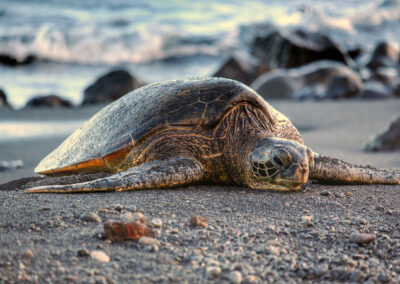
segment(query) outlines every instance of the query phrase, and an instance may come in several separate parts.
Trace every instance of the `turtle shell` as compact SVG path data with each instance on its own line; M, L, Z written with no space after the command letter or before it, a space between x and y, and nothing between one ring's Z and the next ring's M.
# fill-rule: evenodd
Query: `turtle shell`
M57 148L42 160L35 169L35 173L46 174L86 171L110 170L113 163L122 159L145 137L156 132L172 126L181 126L192 127L197 130L208 129L212 128L231 107L244 101L260 107L277 130L290 127L296 135L300 135L288 119L269 105L256 93L248 87L236 81L220 78L206 78L204 79L177 80L155 83L144 86L129 93L102 109L72 134Z

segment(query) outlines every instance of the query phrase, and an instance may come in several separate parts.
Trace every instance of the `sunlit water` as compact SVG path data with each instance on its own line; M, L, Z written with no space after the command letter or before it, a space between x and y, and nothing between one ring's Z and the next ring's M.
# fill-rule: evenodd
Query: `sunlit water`
M6 141L11 142L16 139L33 138L40 138L52 136L64 136L68 135L78 128L83 124L83 121L71 121L67 122L53 121L38 122L20 121L0 121L0 141Z

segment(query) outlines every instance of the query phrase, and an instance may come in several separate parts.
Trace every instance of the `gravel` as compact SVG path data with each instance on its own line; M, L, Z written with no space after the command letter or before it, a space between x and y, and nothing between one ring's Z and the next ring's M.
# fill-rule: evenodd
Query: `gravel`
M164 282L193 283L254 283L345 282L396 283L400 281L400 211L399 186L343 186L308 184L299 192L287 193L260 191L242 187L224 186L194 186L172 190L149 190L115 193L63 194L46 194L34 195L24 194L11 184L0 187L0 282L17 282L22 277L28 281L41 283L50 282L76 282L89 283L98 281L108 283ZM119 220L127 212L138 217L146 216L155 231L154 237L142 238L138 241L111 242L98 236L104 234L103 224L112 220ZM95 212L104 223L82 222L81 216ZM207 221L208 227L193 227L190 221L192 216L200 216ZM321 196L322 189L333 193L330 197ZM29 251L33 252L33 258L22 257ZM143 213L131 213L131 205ZM158 218L162 221L162 226L154 228ZM114 204L122 204L121 212L115 209ZM352 242L361 236L363 244ZM377 210L377 204L382 205L386 210ZM336 191L345 195L336 199ZM366 242L371 235L375 237L374 241ZM47 206L52 210L41 210Z

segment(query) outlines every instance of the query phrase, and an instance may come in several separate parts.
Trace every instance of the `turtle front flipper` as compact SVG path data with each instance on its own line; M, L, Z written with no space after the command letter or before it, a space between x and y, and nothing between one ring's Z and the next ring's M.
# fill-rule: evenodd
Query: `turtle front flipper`
M205 172L202 164L197 160L189 158L174 158L166 160L159 160L133 167L126 171L91 181L67 185L57 185L39 186L25 190L29 193L65 193L82 192L105 191L123 191L140 189L161 188L173 187L187 185L202 180Z
M354 165L344 161L314 153L314 160L310 165L310 178L323 182L329 183L348 184L400 184L400 172L391 171L382 169L378 169L370 166L364 166Z

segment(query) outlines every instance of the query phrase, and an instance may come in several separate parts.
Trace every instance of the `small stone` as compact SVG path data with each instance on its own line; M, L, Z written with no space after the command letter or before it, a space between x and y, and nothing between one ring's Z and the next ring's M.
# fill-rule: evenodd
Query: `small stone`
M365 278L365 274L361 271L358 269L354 269L352 273L351 272L350 281L353 282L360 282Z
M360 245L362 244L366 244L371 242L375 240L376 239L376 235L374 234L360 233L353 232L350 236L350 242L355 243Z
M86 256L90 255L89 254L89 253L88 249L84 248L82 248L77 251L77 255L81 257Z
M131 206L127 206L126 209L130 211L135 212L137 211L137 207L134 205L129 205Z
M90 213L86 213L81 215L80 218L82 220L88 222L95 222L100 223L102 222L101 218L96 214L91 212Z
M110 257L104 252L100 250L95 250L91 252L90 255L92 259L102 262L108 262L110 261Z
M153 245L145 246L145 247L148 251L152 252L156 252L159 251L159 246L156 244L151 244Z
M344 194L340 192L336 192L335 195L335 197L339 198L343 198L346 196Z
M139 219L134 221L130 222L108 221L104 226L105 237L110 240L115 242L116 241L135 240L135 241L139 240L143 236L153 237L154 235L152 229L148 226L147 219Z
M193 216L190 221L190 223L192 226L196 226L207 227L208 225L207 221L204 217L198 216Z
M312 217L307 215L303 215L301 218L302 221L312 221Z
M208 266L206 269L206 273L209 278L215 278L219 276L221 272L221 268L217 266Z
M161 228L163 224L161 219L159 218L155 218L151 220L151 224L153 228Z
M393 214L393 210L389 209L388 208L387 213L388 215L392 215Z
M229 275L229 281L233 284L240 284L242 281L242 274L238 271L232 271Z
M141 212L137 212L133 214L132 215L132 219L136 220L139 219L147 219L143 213Z
M273 246L269 246L267 247L266 248L266 252L269 254L278 256L280 255L280 251L279 247Z
M383 283L386 283L391 282L392 279L391 278L389 275L382 273L381 272L378 276L378 280Z
M121 212L123 210L124 206L120 204L116 204L113 206L116 211Z
M320 194L323 196L330 196L331 194L332 193L327 190L323 190L323 192L322 190Z
M353 195L353 193L352 192L348 192L345 194L349 197L352 197Z
M25 250L22 256L24 259L30 259L34 258L34 252L33 254L32 250L28 249L26 250Z
M159 245L159 241L157 239L150 237L144 236L142 237L138 240L139 244L144 246L153 245Z

